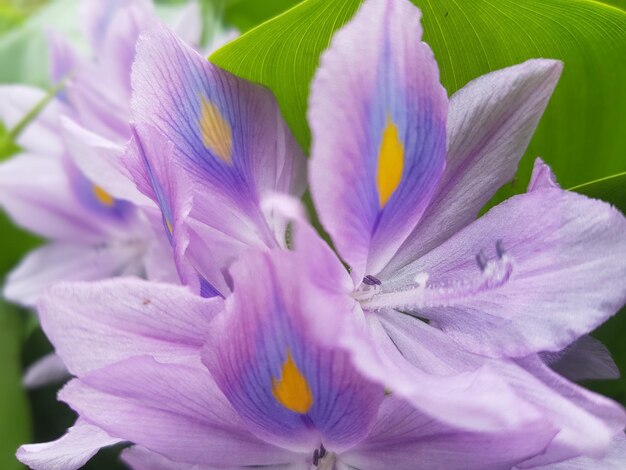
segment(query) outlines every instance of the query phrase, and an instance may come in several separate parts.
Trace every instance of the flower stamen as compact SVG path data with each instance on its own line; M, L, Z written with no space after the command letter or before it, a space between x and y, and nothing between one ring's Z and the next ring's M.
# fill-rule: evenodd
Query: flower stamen
M361 304L366 308L375 310L386 307L405 309L444 307L455 305L483 292L501 287L507 283L513 271L513 260L506 252L502 241L498 240L496 244L496 258L490 260L482 249L476 256L476 261L481 273L480 276L474 276L458 279L442 281L431 281L428 273L424 272L418 273L415 277L415 283L406 288L394 291L384 292L378 285L379 292L373 293L369 291L370 296L366 298L354 296L363 303Z

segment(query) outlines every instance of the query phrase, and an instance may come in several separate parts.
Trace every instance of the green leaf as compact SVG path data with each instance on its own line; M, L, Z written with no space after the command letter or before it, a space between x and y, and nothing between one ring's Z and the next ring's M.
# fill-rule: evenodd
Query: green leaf
M10 470L23 468L15 458L15 451L20 445L30 441L31 434L29 412L24 391L21 385L21 374L20 349L22 337L22 326L23 319L17 310L0 301L0 356L2 360L2 372L0 376L0 468Z
M626 214L626 171L618 174L603 178L573 187L571 190L578 192L597 199L601 199L614 205Z
M559 58L565 62L565 71L550 105L520 166L518 181L528 182L534 158L540 154L553 168L565 188L626 170L626 161L623 157L626 146L626 86L626 11L592 0L475 0L468 2L453 0L414 0L422 9L426 41L431 45L440 65L442 81L451 94L470 80L485 73L535 57ZM305 150L309 148L310 134L305 117L309 85L317 66L321 52L326 48L334 32L350 19L360 4L360 0L306 0L292 9L252 30L215 53L211 58L214 63L244 78L266 85L273 91L294 134ZM522 184L515 183L503 189L500 198L524 190Z
M262 1L254 0L227 0L225 7L224 15L226 21L243 33L249 30L263 22L282 13L292 7L298 4L302 0L266 0Z
M606 4L611 5L624 9L626 9L626 0L601 0L602 2Z

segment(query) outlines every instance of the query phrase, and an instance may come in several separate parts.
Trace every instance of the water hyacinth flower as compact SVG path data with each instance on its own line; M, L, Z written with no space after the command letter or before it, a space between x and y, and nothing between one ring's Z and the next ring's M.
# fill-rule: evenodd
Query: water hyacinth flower
M81 414L81 421L63 438L53 443L22 447L17 457L33 468L79 468L99 447L126 440L137 444L126 455L133 468L151 468L149 462L159 461L166 468L239 468L256 465L265 468L364 468L414 468L417 455L425 468L506 469L542 451L555 432L540 419L517 429L497 432L463 430L434 420L399 397L385 395L383 385L364 378L352 364L348 352L317 333L316 321L332 322L337 312L319 309L310 296L317 296L312 284L303 281L297 255L290 252L248 254L231 269L234 292L224 303L221 298L203 299L180 287L129 280L112 280L95 285L81 284L54 287L39 304L42 323L58 352L77 378L68 384L59 396Z
M91 280L123 275L146 275L151 278L175 281L176 275L166 256L154 255L168 246L159 230L155 236L145 215L131 203L145 202L124 173L119 158L130 135L130 74L138 36L154 19L151 2L128 0L109 5L104 2L89 0L82 3L81 14L87 39L96 59L82 57L63 37L50 33L50 77L52 83L59 83L60 91L44 111L29 124L18 140L22 153L0 167L0 203L18 224L52 242L31 253L9 276L4 294L9 300L32 307L39 293L49 285L60 280ZM12 127L45 97L45 92L28 87L7 86L0 88L3 97L1 113L6 126Z
M82 57L66 39L50 32L50 79L59 89L52 99L45 92L31 87L12 85L0 87L1 102L0 117L7 128L16 127L34 109L50 99L50 103L22 131L17 141L20 153L0 166L0 203L17 224L49 240L44 246L29 253L8 276L3 294L8 300L32 308L40 293L51 284L64 280L93 280L119 276L134 275L175 282L177 277L173 262L161 252L168 251L167 242L160 230L154 231L150 219L157 216L155 207L139 208L132 203L146 204L147 199L141 196L125 174L119 158L129 137L130 71L139 34L155 19L152 4L146 1L128 0L111 4L95 0L82 2L81 17L84 21L85 33L96 59ZM29 386L37 386L66 376L65 367L52 353L34 364L25 374L24 383ZM184 22L188 31L192 31L188 19ZM199 24L201 19L196 15L194 21Z
M548 167L538 161L528 192L500 205L475 222L476 214L501 183L511 177L556 83L561 65L552 61L532 61L482 77L448 100L439 84L435 61L420 37L419 12L405 0L367 0L353 21L335 36L313 85L309 117L314 139L309 178L316 207L341 256L351 268L350 275L330 248L310 229L288 197L273 192L299 194L299 157L277 164L267 154L286 138L276 109L262 89L247 85L199 59L167 30L158 26L141 41L134 73L134 139L124 160L140 190L158 203L182 273L190 266L205 279L225 287L216 298L204 299L183 288L128 280L58 286L41 301L42 326L76 378L60 394L81 416L75 427L57 442L22 447L17 456L33 468L78 468L100 447L119 442L134 442L125 459L135 468L387 468L620 468L624 461L624 412L618 405L570 383L547 366L566 357L565 348L613 313L624 302L624 242L625 218L610 206L559 189ZM280 233L288 219L294 222L294 250L281 252ZM228 254L215 266L202 248L225 242ZM276 119L248 122L249 103ZM267 123L278 140L259 138L259 130ZM226 235L243 229L244 239L230 246ZM260 139L260 160L252 159L255 139ZM230 259L242 258L228 270Z
M558 189L548 168L539 161L529 194L515 197L471 225L478 212L501 184L510 179L554 88L562 66L556 61L536 60L493 73L474 81L450 99L450 120L445 119L448 105L431 52L420 40L419 12L406 2L367 2L355 19L336 35L313 85L309 116L314 136L310 187L320 216L352 273L348 279L338 258L314 247L322 242L312 237L302 244L301 268L327 287L320 295L346 297L346 311L362 312L385 360L360 354L356 363L373 379L384 381L418 406L439 410L437 417L458 423L470 400L466 395L427 392L428 387L451 390L473 385L475 405L481 409L495 406L487 397L506 374L553 383L555 389L543 391L567 409L572 396L588 429L595 428L594 440L586 439L572 413L561 410L552 418L565 430L554 450L558 454L602 451L625 422L619 406L560 380L538 358L523 363L522 359L537 353L554 363L552 353L568 349L571 358L589 355L584 346L593 344L609 376L616 372L605 351L585 335L623 304L624 290L619 281L625 263L612 255L623 248L624 217L608 205ZM274 246L259 204L272 191L299 193L298 157L292 166L276 165L260 151L258 160L234 154L228 143L238 141L245 151L247 134L235 135L233 129L248 129L246 114L233 114L242 107L229 100L214 83L240 83L200 58L165 29L155 27L140 44L133 75L136 136L126 162L138 185L161 206L180 264L188 262L225 296L230 288L224 266L249 246ZM443 332L469 355L454 367L455 377L440 380L428 364L419 363L420 373L397 366L414 355L415 343ZM578 257L582 246L593 241L584 251L603 267L598 294L582 302L583 287L598 278L598 273ZM382 71L350 53L366 39L373 64L384 64ZM433 320L429 328L398 313L397 309ZM571 269L563 286L560 262ZM349 330L340 334L346 347L352 347ZM398 167L410 173L396 173L396 188L388 185ZM526 227L525 244L516 243L522 232L518 225ZM555 297L554 292L568 286L573 289ZM557 313L548 319L539 314L549 310ZM204 188L189 195L193 183ZM185 222L188 212L196 212L191 223ZM297 169L288 173L276 173L279 168ZM488 358L511 358L503 364ZM334 332L341 332L339 315ZM226 145L213 137L226 136ZM598 245L596 233L606 240ZM440 315L455 309L445 320ZM583 342L569 346L582 335ZM534 276L523 275L528 268Z

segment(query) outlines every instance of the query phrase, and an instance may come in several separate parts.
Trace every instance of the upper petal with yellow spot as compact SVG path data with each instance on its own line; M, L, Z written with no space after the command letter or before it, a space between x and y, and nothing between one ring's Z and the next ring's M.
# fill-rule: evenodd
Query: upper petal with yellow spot
M216 105L203 96L201 97L201 111L199 123L203 145L212 152L214 156L228 164L232 164L233 156L233 146L232 129Z

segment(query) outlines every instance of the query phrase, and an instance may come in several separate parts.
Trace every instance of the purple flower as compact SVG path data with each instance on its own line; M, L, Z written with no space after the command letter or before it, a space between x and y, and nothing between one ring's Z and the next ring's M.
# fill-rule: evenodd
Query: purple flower
M433 419L399 396L386 396L382 384L367 379L356 370L348 352L318 328L320 321L327 325L340 310L319 309L320 304L310 300L319 293L312 283L303 282L297 254L276 252L247 255L231 269L235 292L224 302L221 298L203 299L180 287L129 280L104 281L99 284L78 284L55 287L45 295L39 307L43 326L71 372L77 376L59 395L81 415L81 421L64 437L54 443L25 446L17 456L32 468L79 468L99 447L127 440L139 446L130 452L129 459L166 457L174 468L230 468L255 465L281 465L287 468L309 468L317 462L318 468L413 468L416 454L432 468L508 468L542 451L556 431L538 415L527 414L529 419L512 428L468 431ZM361 329L364 343L370 335Z
M161 209L161 228L171 242L179 275L193 289L128 279L89 284L67 284L51 289L40 303L41 324L75 379L59 394L80 416L78 423L58 441L21 447L17 457L34 468L78 468L100 448L121 441L135 444L124 456L134 468L272 468L401 469L620 468L626 458L623 432L626 420L623 408L568 381L556 369L574 378L590 376L588 369L571 368L572 357L603 363L607 377L615 373L605 351L585 335L615 312L626 299L626 219L610 205L559 189L549 168L538 159L528 192L510 199L476 220L479 210L505 181L511 178L556 84L562 66L556 61L535 60L478 78L448 100L430 49L421 41L420 12L406 0L367 0L353 21L335 36L312 86L309 117L314 139L310 167L311 192L319 215L337 250L337 254L311 229L291 195L300 196L303 186L302 157L269 92L212 66L160 25L141 39L133 72L133 138L123 160L138 189Z
M129 137L130 70L139 33L154 20L150 2L125 1L104 7L102 1L84 1L81 13L88 40L96 59L84 58L57 34L50 34L50 73L52 83L65 82L59 94L25 130L17 141L23 152L0 166L0 203L18 224L49 240L45 246L30 253L9 277L4 293L8 299L29 306L34 304L40 292L52 283L62 280L91 280L123 275L144 275L163 280L175 280L175 272L167 263L167 256L153 256L167 246L153 233L148 218L132 203L146 201L137 191L119 163L119 158ZM21 86L2 86L2 119L9 128L18 122L46 96L43 91Z
M155 22L152 2L145 0L125 0L109 3L98 0L84 0L80 14L93 57L85 58L64 38L55 33L50 34L50 82L64 84L56 97L33 122L26 127L18 142L23 152L0 167L0 203L18 224L52 242L30 253L9 277L4 292L8 299L27 306L33 306L39 293L50 284L62 280L91 280L123 275L140 275L159 280L178 281L173 264L162 252L168 250L166 237L158 225L159 209L137 190L121 160L124 148L130 137L131 70L138 36ZM45 97L44 91L22 86L0 86L1 99L0 116L7 127L12 128ZM202 24L197 2L191 2L182 13L177 28L183 29L187 40L199 46ZM157 223L156 234L151 225L155 219Z
M156 207L138 208L148 200L136 191L119 159L129 136L130 70L139 33L154 21L150 2L128 0L109 5L96 0L84 1L81 13L90 47L97 59L83 58L61 36L50 34L50 73L52 83L64 83L56 98L22 132L17 140L22 152L0 166L0 203L17 224L48 240L44 246L29 253L9 275L3 293L8 300L33 308L39 294L47 287L62 280L93 280L119 276L135 275L176 282L177 277L173 264L163 251L168 252L167 242L159 229L155 234L150 219L158 215ZM0 86L1 103L0 116L8 128L15 126L47 96L44 92L28 86ZM65 376L63 365L53 354L41 360L28 370L23 381L29 386L35 386Z
M478 78L448 100L438 80L437 66L428 47L420 41L419 12L406 1L368 1L352 22L336 35L313 84L309 115L314 138L310 172L311 190L318 212L341 257L351 268L351 279L337 258L312 234L296 245L302 270L324 288L320 296L344 297L345 309L361 315L379 349L370 358L356 339L352 342L350 321L344 332L339 313L332 332L347 349L358 346L355 363L368 378L381 381L415 405L455 424L476 427L477 417L463 414L469 403L505 417L506 400L492 401L488 392L502 386L501 376L512 374L536 384L548 381L557 413L550 418L562 431L545 458L556 459L604 450L626 419L620 407L558 378L536 355L564 371L569 363L564 348L603 363L609 377L616 371L601 348L584 336L624 303L624 259L626 222L620 213L609 205L558 189L550 170L539 160L529 193L511 199L475 221L478 211L504 182L510 179L556 84L562 66L556 61L535 60ZM138 132L126 162L140 188L162 207L168 232L170 225L180 271L198 273L224 296L231 290L225 267L250 246L275 248L286 218L266 204L279 224L270 230L263 203L275 192L300 193L299 154L288 134L281 152L271 152L276 143L272 119L256 119L256 127L248 126L248 111L266 92L232 77L206 62L163 28L156 28L141 41L133 76L133 110ZM450 348L450 341L468 356L444 365L436 348ZM569 407L575 408L592 433L582 432ZM273 155L295 155L288 166L277 164ZM470 397L452 391L471 385L477 392ZM269 96L264 107L271 116L278 113ZM439 366L419 359L428 353L438 359ZM430 350L416 352L418 344L432 342ZM433 394L424 384L450 392ZM442 369L454 373L454 377L439 378ZM429 325L409 317L407 313L429 321Z
M437 68L429 48L420 41L419 11L404 1L369 1L350 24L336 35L313 84L309 115L313 136L310 183L315 206L341 257L351 268L351 280L337 258L312 235L298 246L301 269L323 287L320 297L344 297L345 310L360 313L378 347L370 356L351 326L342 327L342 316L338 313L332 333L347 351L356 348L354 363L369 379L382 382L417 407L451 423L471 427L487 424L464 410L470 405L507 419L502 376L517 386L514 396L551 409L550 420L560 431L545 454L535 464L602 452L626 423L621 407L563 380L548 368L537 354L552 363L551 355L584 338L570 350L582 350L593 341L584 336L624 304L624 259L626 222L620 213L608 205L559 189L547 167L538 161L530 192L503 203L475 222L478 212L502 184L511 178L556 84L562 66L557 61L535 60L478 78L448 100L439 83ZM206 110L206 102L224 104L216 90L234 80L200 59L164 30L156 30L141 43L134 73L134 112L140 141L164 141L158 152L135 148L134 179L162 165L183 174L203 188L185 199L179 192L165 191L159 198L181 208L193 197L197 223L193 228L181 218L179 264L190 263L210 282L219 283L228 262L240 255L244 246L274 245L262 214L262 200L270 194L249 181L265 176L244 156L234 164L228 157L232 148L208 145L205 134L228 136L238 121L237 107ZM227 239L212 247L212 230L239 242L242 233L251 235L240 245L228 247ZM478 392L469 397L452 391L471 386ZM449 364L444 359L449 348L460 351ZM615 374L606 356L592 356L607 363L607 373ZM498 388L499 401L490 400L488 391ZM296 193L292 184L274 190ZM277 182L274 164L266 172ZM409 317L407 313L429 321L429 325ZM242 150L251 137L241 138ZM209 264L219 254L228 257ZM241 214L252 231L244 229Z

